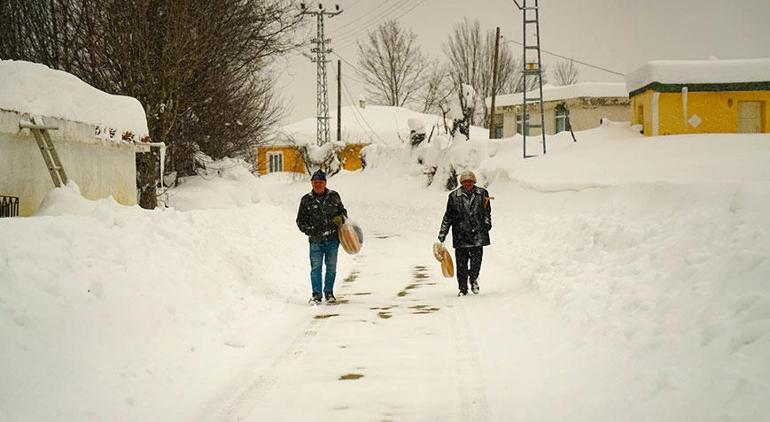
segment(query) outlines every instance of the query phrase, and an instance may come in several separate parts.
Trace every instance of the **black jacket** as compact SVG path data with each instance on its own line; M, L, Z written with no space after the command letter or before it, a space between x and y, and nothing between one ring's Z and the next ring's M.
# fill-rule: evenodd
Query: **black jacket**
M485 189L475 185L469 193L461 186L449 194L447 205L439 233L439 237L443 242L451 226L454 248L464 248L482 246L486 246L490 244L489 232L492 226L491 221L491 203L489 199L489 192Z
M343 221L347 219L347 212L343 205L339 194L332 190L326 189L325 193L320 196L316 196L312 191L301 198L296 222L299 229L308 236L310 242L319 242L327 240L338 239L338 229L333 220L334 216L342 215Z

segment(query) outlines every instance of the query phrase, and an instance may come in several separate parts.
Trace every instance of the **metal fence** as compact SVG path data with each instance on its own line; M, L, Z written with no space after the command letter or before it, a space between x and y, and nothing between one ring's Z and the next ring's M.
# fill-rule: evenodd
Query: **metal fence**
M0 195L0 218L5 217L17 217L19 214L19 197L4 196Z

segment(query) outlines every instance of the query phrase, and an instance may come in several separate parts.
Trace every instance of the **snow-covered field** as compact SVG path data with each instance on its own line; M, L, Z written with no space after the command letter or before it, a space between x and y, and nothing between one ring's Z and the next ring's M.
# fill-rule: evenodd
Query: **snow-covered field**
M577 135L578 143L563 135L551 137L548 156L521 160L520 139L463 142L447 158L474 167L494 197L492 246L485 249L480 295L457 299L455 280L444 279L431 253L447 196L436 184L429 187L398 148L378 150L377 159L365 172L339 174L329 181L366 234L363 251L357 256L340 255L336 293L346 304L308 307L309 286L306 240L294 225L297 203L310 184L277 174L255 180L241 173L211 181L190 180L169 198L176 209L149 211L80 199L74 187L54 192L39 217L0 220L0 421L90 420L268 420L721 421L763 421L770 415L770 192L770 135L719 135L643 138L623 124L609 124Z

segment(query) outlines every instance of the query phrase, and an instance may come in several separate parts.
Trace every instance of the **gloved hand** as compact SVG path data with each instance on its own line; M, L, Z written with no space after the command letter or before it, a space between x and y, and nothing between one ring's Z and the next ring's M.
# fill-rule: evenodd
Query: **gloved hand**
M438 237L438 241L443 244L445 240L445 236L439 235Z
M342 225L344 221L344 217L342 215L338 215L334 217L333 218L332 220L334 224L338 226L338 227Z

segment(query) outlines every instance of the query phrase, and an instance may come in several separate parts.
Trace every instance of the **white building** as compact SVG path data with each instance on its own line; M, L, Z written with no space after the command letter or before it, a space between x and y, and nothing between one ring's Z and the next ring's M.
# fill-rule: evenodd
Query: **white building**
M572 85L560 86L544 85L543 90L545 129L547 134L554 134L567 129L567 116L574 131L590 129L598 126L603 118L619 121L631 121L630 101L625 83L609 83L587 82ZM495 138L506 138L522 132L523 120L523 93L496 96L494 115ZM539 124L539 113L535 114L537 105L529 104L530 124ZM528 98L539 97L538 90L527 93ZM539 128L531 128L529 134L536 135L541 133ZM492 106L490 96L486 100L488 106Z
M148 131L144 109L135 98L107 94L92 87L71 74L51 69L42 65L20 61L0 61L0 197L19 198L19 216L33 215L54 184L40 149L30 129L21 127L34 117L58 129L48 131L68 178L79 186L84 197L94 199L112 196L119 204L132 205L137 203L135 152L149 150L138 141L147 138Z

